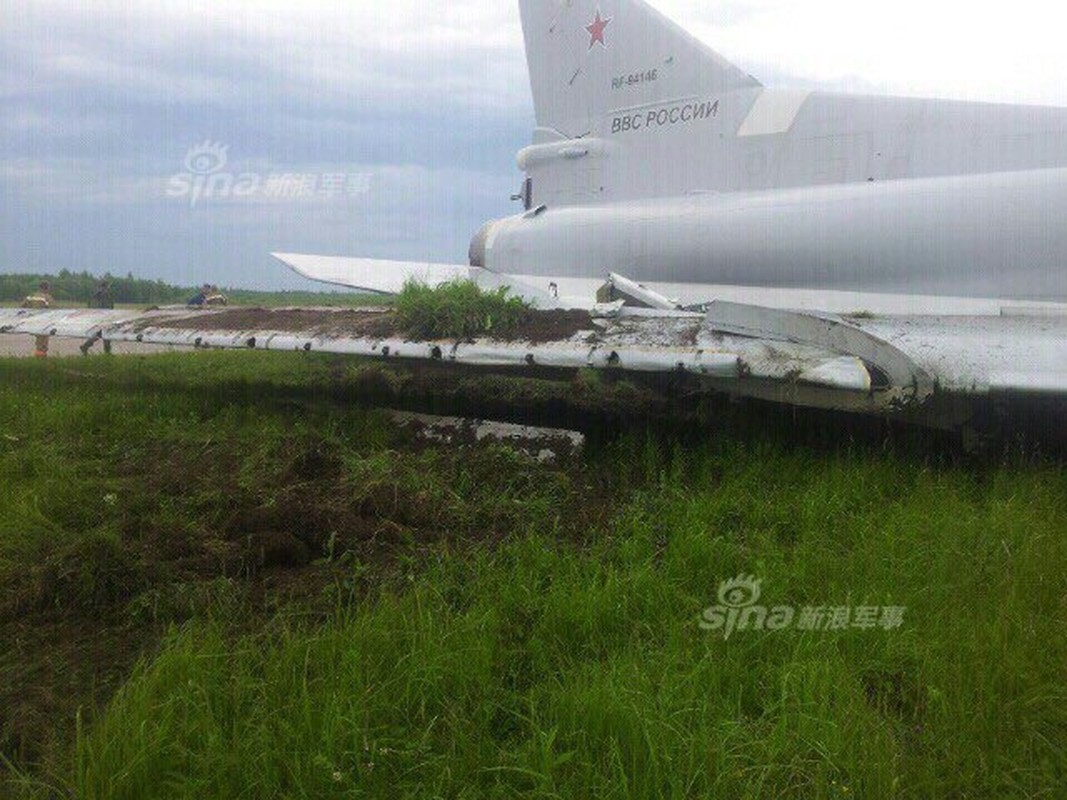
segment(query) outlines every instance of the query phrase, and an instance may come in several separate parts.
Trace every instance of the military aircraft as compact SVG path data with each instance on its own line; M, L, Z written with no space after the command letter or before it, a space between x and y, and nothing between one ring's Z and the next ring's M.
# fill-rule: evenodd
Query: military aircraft
M1067 109L857 96L766 88L639 0L520 0L537 122L532 144L517 155L525 174L523 214L487 224L472 240L469 267L508 277L517 289L590 299L609 273L617 273L689 304L716 299L833 312L981 314L1067 301ZM409 270L432 279L470 274L465 267L405 268L373 261L278 255L307 277L368 289L389 288Z
M147 320L114 317L93 329L103 337L235 346L302 348L519 368L584 367L692 375L713 389L802 405L933 419L965 397L1067 396L1067 109L847 95L768 88L640 0L519 0L537 123L530 145L519 151L522 213L486 224L472 239L468 264L429 264L277 253L277 258L310 280L390 294L412 279L434 285L463 278L520 295L546 312L589 310L589 324L550 341L413 342L322 321L295 329L267 316L254 328L215 316L173 323L175 311ZM16 320L8 329L86 332L87 316Z

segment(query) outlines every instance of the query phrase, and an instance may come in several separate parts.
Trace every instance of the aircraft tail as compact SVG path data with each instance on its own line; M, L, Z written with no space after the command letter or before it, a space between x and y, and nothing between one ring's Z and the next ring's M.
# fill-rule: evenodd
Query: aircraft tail
M609 111L666 101L697 94L715 93L760 86L757 80L730 63L642 0L519 0L538 127L549 137L558 133L569 139L589 134L596 120Z

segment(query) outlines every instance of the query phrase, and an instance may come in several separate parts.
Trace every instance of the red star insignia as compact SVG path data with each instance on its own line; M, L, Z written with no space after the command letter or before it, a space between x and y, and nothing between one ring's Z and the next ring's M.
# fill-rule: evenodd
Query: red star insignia
M594 22L585 27L591 37L589 49L598 43L605 48L606 44L604 33L608 25L612 22L613 18L602 19L601 11L598 6Z

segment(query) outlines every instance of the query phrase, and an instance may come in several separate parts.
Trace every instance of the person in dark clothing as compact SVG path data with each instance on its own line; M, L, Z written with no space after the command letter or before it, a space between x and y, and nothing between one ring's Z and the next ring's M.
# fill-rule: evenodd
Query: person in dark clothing
M115 305L110 281L102 280L88 302L88 308L93 309L114 309ZM107 356L112 354L112 346L110 341L98 335L87 340L80 347L81 352L84 356L88 356L89 352L98 340L103 340L104 351Z
M89 301L88 307L92 309L114 309L115 304L110 281L101 280Z
M203 307L207 302L208 298L212 293L212 286L205 284L194 297L189 300L186 305L192 307Z

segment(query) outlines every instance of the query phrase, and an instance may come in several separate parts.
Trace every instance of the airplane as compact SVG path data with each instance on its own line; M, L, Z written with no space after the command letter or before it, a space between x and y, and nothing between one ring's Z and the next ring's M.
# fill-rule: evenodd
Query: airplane
M519 368L583 367L694 375L714 390L788 403L960 424L959 398L1067 397L1067 109L769 89L641 0L519 0L536 120L531 144L519 152L522 212L487 224L472 237L467 264L431 264L279 253L273 255L304 278L389 295L413 279L433 286L464 279L522 296L545 313L589 312L589 324L554 342L419 343L352 330L322 320L298 330L267 315L252 328L203 311L202 325L179 312L160 312L153 318L26 315L7 323L7 330L88 332L105 338L347 352Z

